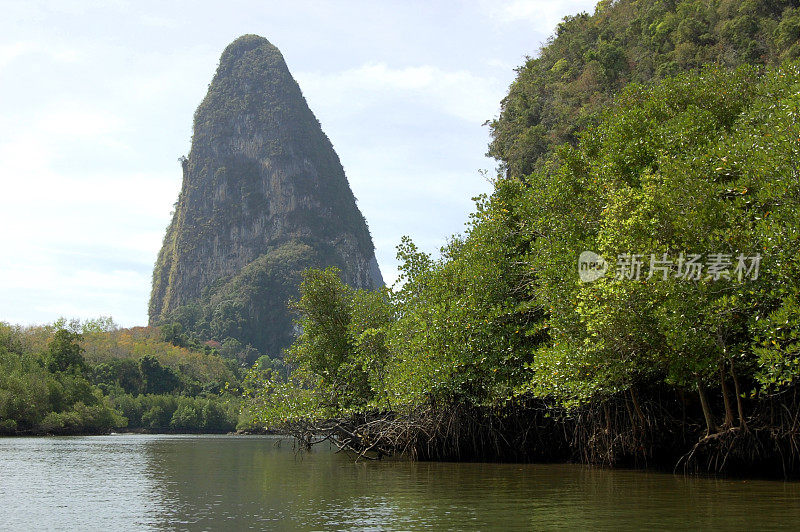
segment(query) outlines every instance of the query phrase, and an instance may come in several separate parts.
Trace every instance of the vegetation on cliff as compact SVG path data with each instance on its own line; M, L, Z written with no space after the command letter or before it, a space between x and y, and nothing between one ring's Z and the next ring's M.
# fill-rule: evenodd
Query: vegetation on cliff
M593 15L581 14L565 18L540 54L519 67L517 77L503 101L500 116L491 123L493 140L488 153L503 163L505 171L516 177L527 175L545 161L552 150L564 142L575 143L580 132L597 117L597 113L612 101L616 93L628 83L644 83L700 68L713 62L732 69L745 64L762 65L800 57L800 6L794 0L617 0L602 0Z

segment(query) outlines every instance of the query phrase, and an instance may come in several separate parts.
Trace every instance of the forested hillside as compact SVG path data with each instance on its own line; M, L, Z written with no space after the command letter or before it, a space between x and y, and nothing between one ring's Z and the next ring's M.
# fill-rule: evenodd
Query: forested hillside
M296 370L288 376L265 373L248 383L249 407L265 425L281 427L311 441L311 434L329 434L346 448L372 456L404 452L421 458L578 460L592 463L682 466L703 470L754 469L762 473L795 474L800 470L797 383L800 372L800 69L796 61L800 23L796 2L601 2L595 14L567 18L539 56L523 65L493 126L492 154L503 164L492 195L479 199L465 235L454 236L438 258L420 252L409 238L400 244L401 283L380 293L354 290L342 284L334 270L308 272L297 304L303 333L290 351ZM599 279L582 282L579 257L592 251Z
M503 102L500 117L491 123L493 140L488 153L502 162L508 174L519 177L530 173L557 146L565 142L575 143L578 133L597 117L597 112L610 103L615 94L628 83L645 83L683 72L696 70L711 62L730 68L746 64L756 65L775 64L800 57L800 3L788 0L623 0L614 2L604 0L598 4L594 15L582 14L565 18L541 53L520 67L516 79Z

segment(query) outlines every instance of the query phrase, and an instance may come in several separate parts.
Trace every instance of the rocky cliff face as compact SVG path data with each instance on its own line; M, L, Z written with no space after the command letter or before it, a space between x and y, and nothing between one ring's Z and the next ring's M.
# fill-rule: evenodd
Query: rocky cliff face
M201 336L216 339L234 338L242 344L251 344L263 353L276 354L290 343L292 326L286 301L296 293L301 271L310 266L338 266L346 283L359 288L376 288L383 285L368 228L348 184L341 163L291 75L279 50L262 37L247 34L227 46L206 96L195 113L191 153L182 160L183 185L155 267L149 311L150 322L178 321Z

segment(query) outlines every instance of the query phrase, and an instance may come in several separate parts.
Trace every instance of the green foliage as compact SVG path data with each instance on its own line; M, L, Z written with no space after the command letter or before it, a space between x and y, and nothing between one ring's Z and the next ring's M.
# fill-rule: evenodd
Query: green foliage
M0 434L68 434L101 433L113 430L139 430L205 432L227 432L237 427L239 407L239 381L225 362L216 355L190 351L155 339L160 336L157 330L137 329L118 329L109 318L84 322L60 320L51 326L23 328L0 323Z
M364 396L364 401L370 400L377 405L392 409L388 385L390 354L388 339L389 328L395 319L395 311L389 300L390 295L387 290L373 291L358 290L351 292L352 302L350 320L347 329L347 335L350 340L350 354L353 365L366 376L368 387L362 383L361 389Z
M630 84L579 138L575 146L563 145L536 171L522 179L500 178L491 197L479 198L466 235L453 238L437 260L421 252L405 237L398 249L402 286L386 293L353 291L341 283L334 270L308 272L298 306L302 333L291 350L294 369L287 381L253 373L247 379L249 419L275 425L303 417L327 417L374 410L412 411L424 405L464 405L493 409L540 399L567 409L636 388L655 387L685 391L713 390L729 378L762 396L783 392L796 383L800 363L800 223L796 214L800 208L800 65L764 69L709 67L650 85ZM739 255L762 257L758 276L740 277L734 274L714 279L707 271L698 280L679 278L676 263L660 277L648 278L649 256L666 254L674 260L682 254L727 254L734 263ZM597 251L611 263L609 275L593 283L579 282L578 255L585 250ZM621 254L646 254L644 274L639 280L615 276Z
M355 355L350 325L352 316L353 290L341 282L335 267L324 270L310 270L305 273L300 289L301 297L293 306L301 315L299 326L302 332L289 352L289 360L298 366L298 373L316 384L320 393L318 400L323 407L346 409L364 404L368 398L369 390L367 376Z
M145 355L139 361L139 369L142 377L144 393L155 394L168 394L174 392L180 385L180 380L177 374L169 368L163 368L157 358L151 355Z
M82 402L76 402L69 410L58 412L49 412L40 423L40 430L50 434L99 433L126 427L128 421L117 411L107 403L100 403L92 405L87 405Z
M579 135L624 86L632 82L643 83L698 69L709 63L716 63L732 69L744 64L779 64L782 60L796 58L800 52L800 16L796 3L789 0L720 1L680 0L669 2L646 2L633 0L599 3L594 15L583 14L565 18L538 56L519 68L517 77L503 101L500 117L491 123L493 140L488 153L499 160L510 176L525 176L541 166L550 154L563 142L575 143Z
M55 377L42 366L41 360L31 355L21 355L0 349L0 421L7 427L22 430L37 426L50 410L50 399L51 395L55 396L62 391L62 387Z
M247 399L242 412L243 426L275 426L319 414L332 415L342 412L355 412L374 404L384 408L390 407L387 383L389 356L387 341L388 326L393 322L393 311L387 291L372 291L355 290L343 283L336 268L307 270L300 288L300 297L292 306L299 314L297 325L301 332L287 355L287 363L265 357L260 358L246 377L243 385Z
M268 376L253 375L245 384L250 388L250 408L262 422L279 424L306 415L334 415L371 408L401 410L429 401L466 403L477 406L498 406L508 400L516 386L526 381L524 364L532 359L525 348L542 343L541 310L518 299L519 285L526 283L526 270L511 253L525 245L509 227L514 222L504 201L480 200L467 237L452 240L438 261L419 251L410 239L405 238L398 250L403 287L396 291L354 291L341 282L335 269L308 271L296 307L300 314L298 324L303 331L289 353L295 368L286 384Z
M790 303L797 288L795 258L800 251L796 213L798 197L798 140L796 88L800 82L797 66L761 72L747 66L730 73L718 67L672 78L649 88L633 84L618 96L615 104L600 116L598 125L586 130L576 148L564 148L543 169L525 178L528 186L518 199L533 252L526 258L537 275L536 301L550 311L547 324L552 343L537 352L528 390L571 403L614 393L631 386L661 381L673 386L693 388L696 382L717 383L720 368L730 368L750 378L764 373L768 346L758 347L756 329L767 327L769 310ZM762 254L761 273L757 280L722 279L691 282L674 278L630 280L614 278L615 258L624 253L667 254L676 260L680 253ZM594 250L611 261L611 275L595 283L583 284L576 279L577 256L582 250ZM792 330L791 306L772 316Z
M169 314L161 328L174 335L176 328L180 328L184 344L196 344L206 340L213 340L227 346L224 356L250 366L263 352L272 356L280 356L284 348L289 345L294 337L291 316L288 309L289 301L297 297L303 270L325 263L339 263L331 246L292 240L267 250L258 258L230 278L220 280L208 289L201 299L185 307L179 307Z
M169 395L133 395L126 394L113 397L112 400L117 409L129 420L128 428L154 431L183 432L228 432L236 427L238 401L230 397L226 398L212 396L206 397L192 397Z
M139 363L135 360L127 358L117 359L116 358L93 366L91 374L91 379L104 393L108 394L117 389L121 389L124 393L135 394L140 393L144 388L143 376L140 370Z
M538 325L540 310L519 299L520 287L526 285L528 272L514 256L526 247L512 226L515 218L509 210L512 195L509 189L492 200L480 198L467 235L453 240L442 251L442 257L436 261L416 253L409 240L400 245L398 256L404 262L402 269L407 275L404 286L394 296L397 318L388 331L390 354L389 371L390 393L394 404L411 406L429 400L491 406L503 404L524 374L524 364L531 359L525 348L541 341L541 331Z
M85 362L82 354L83 350L79 343L82 338L80 334L63 329L59 329L55 334L49 345L49 355L47 365L49 370L55 372L77 371L79 372L85 370Z
M110 390L118 385L127 393L144 393L142 377L139 367L139 360L143 357L149 355L156 358L162 367L170 370L179 377L180 383L176 390L181 393L192 395L203 393L220 393L229 382L233 387L238 381L239 366L231 361L221 358L210 346L202 345L190 340L185 348L163 341L163 333L157 328L136 327L95 334L85 334L82 344L87 362L95 368L95 384Z
M124 428L127 421L112 408L99 390L91 385L73 364L65 365L66 371L52 372L45 368L45 358L31 353L11 353L0 347L0 433L34 432L65 433L102 432L113 427ZM74 355L76 351L70 337L62 334L58 343L51 344L64 349ZM52 362L48 353L47 359Z
M188 339L184 331L183 325L178 321L171 323L165 323L161 325L160 329L163 341L170 343L178 347L186 347L188 344Z

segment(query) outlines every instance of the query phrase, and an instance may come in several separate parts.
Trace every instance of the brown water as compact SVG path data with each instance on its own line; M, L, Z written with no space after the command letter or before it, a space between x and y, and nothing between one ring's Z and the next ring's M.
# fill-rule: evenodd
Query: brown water
M393 461L357 463L326 448L296 456L290 441L267 437L120 435L97 437L0 439L0 529L41 529L104 530L155 529L208 530L267 529L300 530L450 530L499 529L640 530L644 529L767 530L800 528L800 483L703 479L634 471L611 471L572 465L417 463Z

